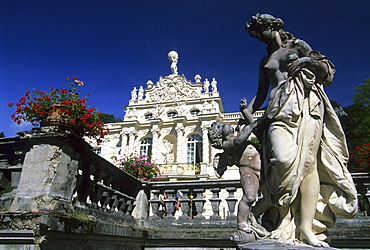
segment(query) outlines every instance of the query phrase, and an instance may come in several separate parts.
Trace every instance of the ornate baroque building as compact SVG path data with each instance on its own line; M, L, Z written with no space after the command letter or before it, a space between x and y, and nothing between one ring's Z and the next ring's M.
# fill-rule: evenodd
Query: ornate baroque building
M214 121L222 122L236 125L240 117L240 113L224 113L223 103L217 88L217 82L215 78L211 80L206 79L202 80L201 75L196 75L193 82L189 80L183 75L179 75L177 69L178 54L172 50L168 55L171 65L172 74L161 78L155 85L151 80L146 83L146 88L141 87L132 89L130 104L126 108L123 122L108 124L109 134L101 145L93 145L96 152L106 159L114 163L123 157L132 153L148 156L161 166L162 181L166 180L207 179L216 178L213 169L213 156L220 151L211 147L208 141L207 130ZM239 179L239 172L227 170L223 178ZM236 166L228 168L232 170L237 170Z

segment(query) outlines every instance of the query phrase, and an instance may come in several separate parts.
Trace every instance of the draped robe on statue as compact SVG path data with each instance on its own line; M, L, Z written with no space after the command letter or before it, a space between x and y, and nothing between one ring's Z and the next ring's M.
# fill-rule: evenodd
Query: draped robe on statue
M334 225L336 216L347 218L353 217L357 210L357 196L356 189L351 176L347 169L348 153L344 134L339 121L323 89L323 85L331 84L334 73L334 66L324 57L320 55L322 60L328 65L329 73L326 80L316 79L315 75L307 69L302 69L298 75L289 78L279 86L274 99L270 100L267 109L263 118L268 124L264 131L263 172L264 197L274 206L289 206L287 214L281 216L276 226L279 232L278 239L285 241L296 238L300 239L299 230L300 214L300 203L299 194L300 185L310 166L316 163L320 182L320 192L313 224L313 230L315 234L321 234Z

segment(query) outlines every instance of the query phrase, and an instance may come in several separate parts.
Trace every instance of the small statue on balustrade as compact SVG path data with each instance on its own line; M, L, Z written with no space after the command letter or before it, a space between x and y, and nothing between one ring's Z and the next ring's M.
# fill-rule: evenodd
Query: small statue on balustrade
M248 138L259 123L254 122L253 116L245 109L246 105L246 99L241 99L240 110L243 110L243 115L245 119L249 124L244 126L242 130L236 136L232 126L228 124L218 122L214 122L209 130L208 135L212 147L225 150L224 152L216 154L214 160L215 175L221 177L227 168L227 166L235 165L239 167L241 181L243 192L243 196L239 203L237 215L238 227L238 231L231 236L231 240L237 243L244 243L266 238L269 234L262 226L258 224L254 216L251 211L252 204L256 201L259 187L259 183L261 164L260 155L253 143L248 140Z

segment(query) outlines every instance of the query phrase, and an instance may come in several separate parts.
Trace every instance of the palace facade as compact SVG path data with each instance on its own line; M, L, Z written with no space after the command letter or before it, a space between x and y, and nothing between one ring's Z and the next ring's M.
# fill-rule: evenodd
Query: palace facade
M215 78L210 80L206 78L202 81L201 75L195 75L194 81L190 81L183 75L179 75L177 71L178 54L172 50L168 55L171 65L172 74L161 78L155 83L148 81L145 89L141 86L132 90L131 99L125 109L125 113L123 122L108 124L109 133L103 143L99 145L95 145L91 142L95 152L112 163L116 163L122 158L130 154L145 155L161 165L161 181L170 180L212 179L216 178L213 167L213 156L221 151L211 147L208 140L208 129L214 121L237 125L241 113L225 113L221 97L217 89L217 82ZM223 178L232 179L239 179L239 174L235 165L225 172ZM257 113L258 117L263 113Z

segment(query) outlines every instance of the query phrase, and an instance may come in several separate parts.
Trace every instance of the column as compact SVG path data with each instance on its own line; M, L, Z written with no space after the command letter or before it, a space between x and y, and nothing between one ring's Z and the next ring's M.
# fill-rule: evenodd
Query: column
M128 138L128 134L125 132L120 135L122 136L121 143L121 148L120 155L127 155L128 145L127 146Z
M153 125L152 129L151 130L153 136L152 139L152 154L151 156L152 160L156 161L157 159L158 152L158 148L159 142L158 144L159 133L160 129L159 129L158 125Z
M184 143L184 128L182 124L180 123L178 123L176 127L177 137L177 153L176 160L177 158L177 163L186 163L186 143Z
M203 141L202 143L203 145L203 163L210 163L209 158L209 148L208 131L208 126L207 124L203 124L201 125Z
M129 139L128 152L125 153L129 154L134 152L134 146L136 131L130 131L129 134Z

